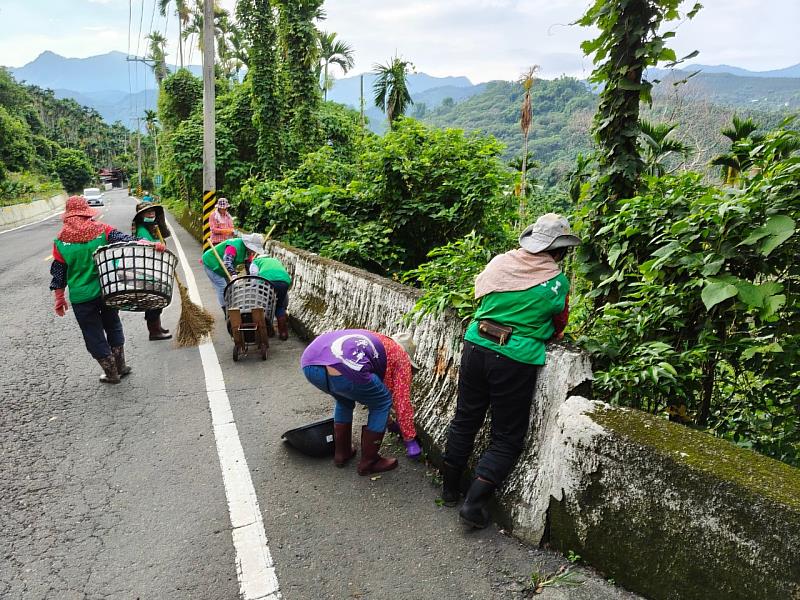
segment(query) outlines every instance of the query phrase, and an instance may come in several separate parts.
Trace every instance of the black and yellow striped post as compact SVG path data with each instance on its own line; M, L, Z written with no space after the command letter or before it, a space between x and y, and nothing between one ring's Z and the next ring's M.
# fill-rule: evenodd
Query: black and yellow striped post
M210 217L216 205L216 190L212 190L210 191L205 191L203 195L203 225L202 234L203 244L202 246L203 252L211 247L211 243L210 239L211 235L210 222Z

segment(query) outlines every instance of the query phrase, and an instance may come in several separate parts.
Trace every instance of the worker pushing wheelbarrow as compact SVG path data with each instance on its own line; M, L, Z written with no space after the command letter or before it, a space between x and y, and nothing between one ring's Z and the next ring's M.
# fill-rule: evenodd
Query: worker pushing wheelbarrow
M240 357L247 356L251 348L256 348L260 353L262 360L266 360L269 346L269 340L277 302L276 293L267 280L259 276L246 275L234 278L225 286L224 295L226 307L226 317L228 329L234 341L233 360L238 361Z

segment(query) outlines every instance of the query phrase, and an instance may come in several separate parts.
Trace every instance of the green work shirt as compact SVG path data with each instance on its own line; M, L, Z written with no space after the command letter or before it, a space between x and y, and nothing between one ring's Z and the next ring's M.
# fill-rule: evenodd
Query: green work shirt
M545 344L555 333L553 318L564 310L566 300L569 290L569 280L561 273L546 282L521 291L505 292L492 292L483 297L474 317L467 330L465 340L490 349L519 362L534 365L544 365L546 356ZM506 345L501 346L478 335L478 321L488 319L513 328L513 332Z
M95 263L92 255L99 247L107 244L107 236L104 232L92 241L80 243L69 243L56 239L55 244L67 267L67 286L69 290L69 299L73 304L91 301L101 296L101 286Z
M257 267L259 271L258 275L269 281L284 282L291 285L291 277L286 270L280 261L274 258L267 256L262 256L253 260L253 264Z
M143 224L139 224L138 223L135 236L148 241L154 242L158 242L159 240L155 238L148 228Z
M249 251L241 238L234 238L221 242L214 246L221 260L224 260L224 255L225 249L229 246L233 246L236 250L236 256L234 262L234 266L244 264L247 258ZM217 274L222 277L227 277L226 270L220 263L215 256L211 248L202 254L202 261L204 265Z

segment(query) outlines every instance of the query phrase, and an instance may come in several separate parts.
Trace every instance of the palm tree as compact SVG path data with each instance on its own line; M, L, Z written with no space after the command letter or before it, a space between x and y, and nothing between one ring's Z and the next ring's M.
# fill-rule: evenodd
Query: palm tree
M333 77L329 75L329 67L337 64L345 75L354 65L354 52L351 46L347 43L341 40L336 39L337 34L334 32L319 31L317 40L320 59L320 63L318 66L318 79L322 74L322 88L324 100L327 100L327 93L332 87L333 81Z
M391 127L395 119L404 114L406 110L413 102L407 84L407 77L409 68L413 69L413 64L396 56L385 65L375 64L373 68L377 75L377 79L373 85L374 99L375 106L379 108L384 112Z
M145 37L150 41L148 60L152 61L152 69L159 89L162 82L168 74L166 63L165 46L167 39L160 33L156 31Z
M721 176L725 185L736 185L742 172L747 171L753 164L753 160L750 155L751 145L764 137L755 133L759 126L751 118L741 119L738 115L734 115L731 126L724 129L720 132L731 141L731 149L729 153L719 155L710 161L710 165L722 167Z
M667 139L673 131L677 128L678 124L662 123L653 123L643 119L639 121L640 135L639 139L642 150L642 158L645 164L645 172L649 175L662 176L667 172L664 161L669 154L678 154L685 158L690 154L691 149L687 144L675 139Z
M178 54L179 58L179 64L181 68L184 66L183 59L183 27L187 25L189 21L190 11L188 4L185 0L174 0L176 11L178 18L178 25L179 31L178 40L179 50ZM162 16L166 16L166 12L169 5L173 0L158 0L160 13Z
M520 125L524 138L524 143L521 170L521 180L519 192L520 197L519 210L520 219L524 215L525 207L527 167L529 134L532 121L532 109L530 92L536 76L539 66L534 64L522 76L519 81L525 91L520 116Z

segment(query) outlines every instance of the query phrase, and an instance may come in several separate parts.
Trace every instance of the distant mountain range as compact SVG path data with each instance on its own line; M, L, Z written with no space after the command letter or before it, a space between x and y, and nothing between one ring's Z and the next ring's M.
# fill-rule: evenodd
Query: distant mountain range
M142 63L129 62L125 53L113 52L81 59L67 58L48 51L22 67L8 69L15 78L40 87L53 89L58 97L71 97L81 104L95 108L108 123L119 120L131 127L131 120L156 106L156 85L151 69ZM690 79L686 88L712 102L733 106L758 106L769 109L800 109L800 63L783 69L758 72L727 65L691 65L678 72L656 72L664 81L660 88L666 92L669 84L698 69L701 73ZM422 114L439 106L448 98L457 103L484 92L487 83L475 84L465 77L436 77L422 73L412 73L408 82L415 106L410 112ZM358 108L360 104L361 75L338 79L328 94L328 99ZM383 114L374 106L372 89L376 76L367 72L363 77L365 110L373 129L379 132L385 128ZM191 65L189 69L197 75L201 74L201 66Z
M9 71L17 81L53 90L57 98L71 98L80 104L96 109L108 123L112 123L118 120L131 127L131 120L143 115L146 109L156 109L157 87L151 68L143 63L130 61L125 53L115 52L80 59L64 57L46 50L33 61L19 68L10 68ZM201 66L190 64L189 69L198 77L202 72ZM177 70L177 65L167 65L172 71Z

